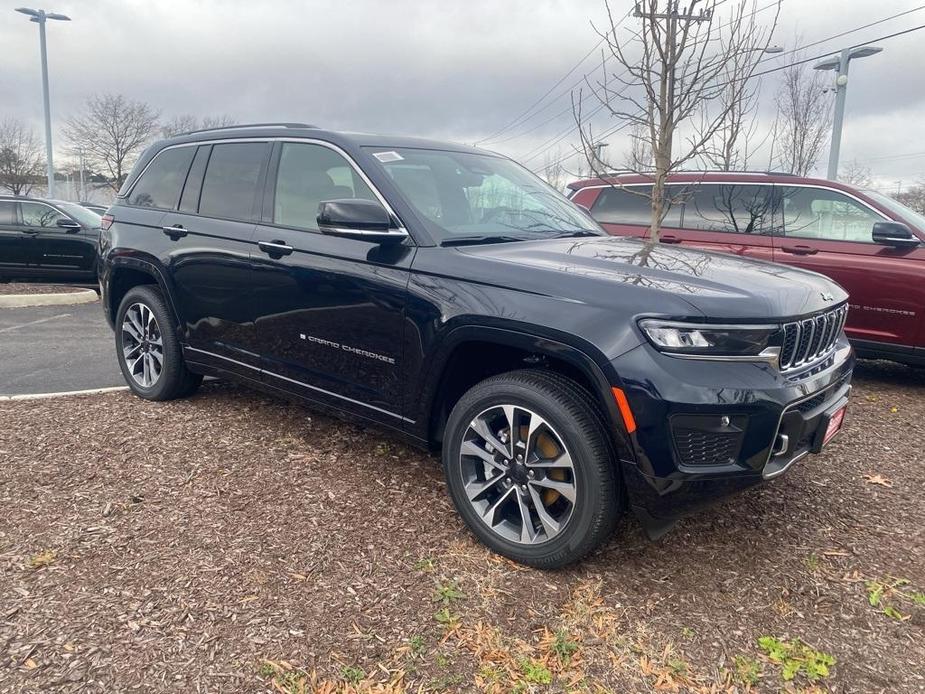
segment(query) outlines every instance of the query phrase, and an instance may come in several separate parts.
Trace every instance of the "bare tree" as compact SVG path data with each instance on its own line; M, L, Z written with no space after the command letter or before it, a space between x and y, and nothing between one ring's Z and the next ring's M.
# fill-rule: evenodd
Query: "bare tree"
M547 154L544 165L543 172L544 179L553 187L560 191L564 190L564 185L566 173L563 164L562 157L558 152L555 157L551 157Z
M708 166L723 171L747 170L751 153L760 148L767 139L767 135L756 142L758 127L757 111L760 88L760 80L743 80L738 78L747 67L746 59L751 60L749 55L737 54L726 68L726 85L718 99L725 116L713 137L708 143L702 158Z
M838 181L863 188L871 186L871 171L869 167L864 166L855 159L846 163L842 169L838 172Z
M231 116L225 115L206 117L200 119L193 115L189 114L184 114L173 117L161 124L161 136L165 138L171 137L195 130L220 127L231 126L236 124L237 120Z
M41 144L34 132L17 119L9 118L0 122L0 186L6 188L14 195L29 195L34 185L40 181L44 162Z
M777 114L771 166L801 176L806 176L814 169L829 138L831 127L831 100L825 92L822 74L804 64L790 66L783 71L780 86L776 96Z
M639 125L635 125L632 129L629 136L630 140L630 148L624 153L623 162L623 168L629 171L642 172L652 171L654 165L653 154L650 140L648 136L648 131L644 129Z
M925 214L925 183L920 182L901 192L898 192L892 195L893 198L915 211L921 214Z
M102 94L89 97L83 112L67 120L64 131L72 151L82 152L86 162L106 174L113 189L118 190L128 174L133 163L142 150L158 134L158 113L146 103L130 100L120 94Z
M650 240L657 243L662 222L673 203L666 191L667 176L693 159L703 156L728 117L733 102L722 99L732 81L746 83L752 78L762 53L769 45L780 9L778 0L773 22L766 26L757 24L755 0L739 0L733 4L724 23L715 11L717 0L688 0L682 7L681 0L638 0L635 13L642 25L638 35L639 53L632 49L630 41L620 41L609 0L605 0L609 26L597 32L606 46L606 50L619 66L619 72L607 73L596 84L586 79L586 84L603 109L612 117L645 133L652 152L653 166L647 174L652 181ZM572 109L578 124L582 147L589 164L593 165L591 128L582 121L580 91Z

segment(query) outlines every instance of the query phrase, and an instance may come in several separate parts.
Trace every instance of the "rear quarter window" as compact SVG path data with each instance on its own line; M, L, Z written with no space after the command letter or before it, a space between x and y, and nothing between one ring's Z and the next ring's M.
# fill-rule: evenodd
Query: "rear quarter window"
M155 157L145 170L131 191L128 201L130 205L163 209L175 209L196 148L189 146L164 150Z
M651 186L646 185L621 187L608 187L601 190L591 209L592 215L599 223L649 226L651 222ZM663 226L676 227L681 226L681 214L682 204L676 203L670 208L662 222ZM666 192L670 198L678 198L681 192L678 185L666 187Z

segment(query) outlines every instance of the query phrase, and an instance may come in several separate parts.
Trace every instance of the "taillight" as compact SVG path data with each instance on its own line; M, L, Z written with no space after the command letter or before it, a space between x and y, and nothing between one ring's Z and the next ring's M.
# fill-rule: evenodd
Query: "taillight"
M101 229L105 231L109 229L114 221L114 217L110 214L106 214L101 217Z

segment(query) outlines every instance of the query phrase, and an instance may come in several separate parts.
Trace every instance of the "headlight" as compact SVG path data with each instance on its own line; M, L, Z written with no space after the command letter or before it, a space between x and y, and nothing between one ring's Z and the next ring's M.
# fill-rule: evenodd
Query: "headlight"
M707 324L690 324L654 319L646 319L639 322L641 329L654 346L661 351L680 355L690 355L740 357L761 357L770 356L764 351L769 347L772 338L781 328L777 325L712 326Z

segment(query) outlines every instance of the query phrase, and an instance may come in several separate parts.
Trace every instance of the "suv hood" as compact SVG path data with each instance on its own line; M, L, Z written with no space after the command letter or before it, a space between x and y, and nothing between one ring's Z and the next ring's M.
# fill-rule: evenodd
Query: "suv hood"
M487 265L510 264L518 267L495 268L491 282L525 290L558 295L568 299L600 304L612 303L616 291L639 303L639 313L684 313L683 304L688 305L687 315L713 319L756 320L792 318L831 308L847 300L848 295L838 284L820 274L736 256L662 245L648 245L641 240L620 237L554 239L494 244L459 248L460 253L487 261ZM656 303L645 300L654 293L672 296Z

